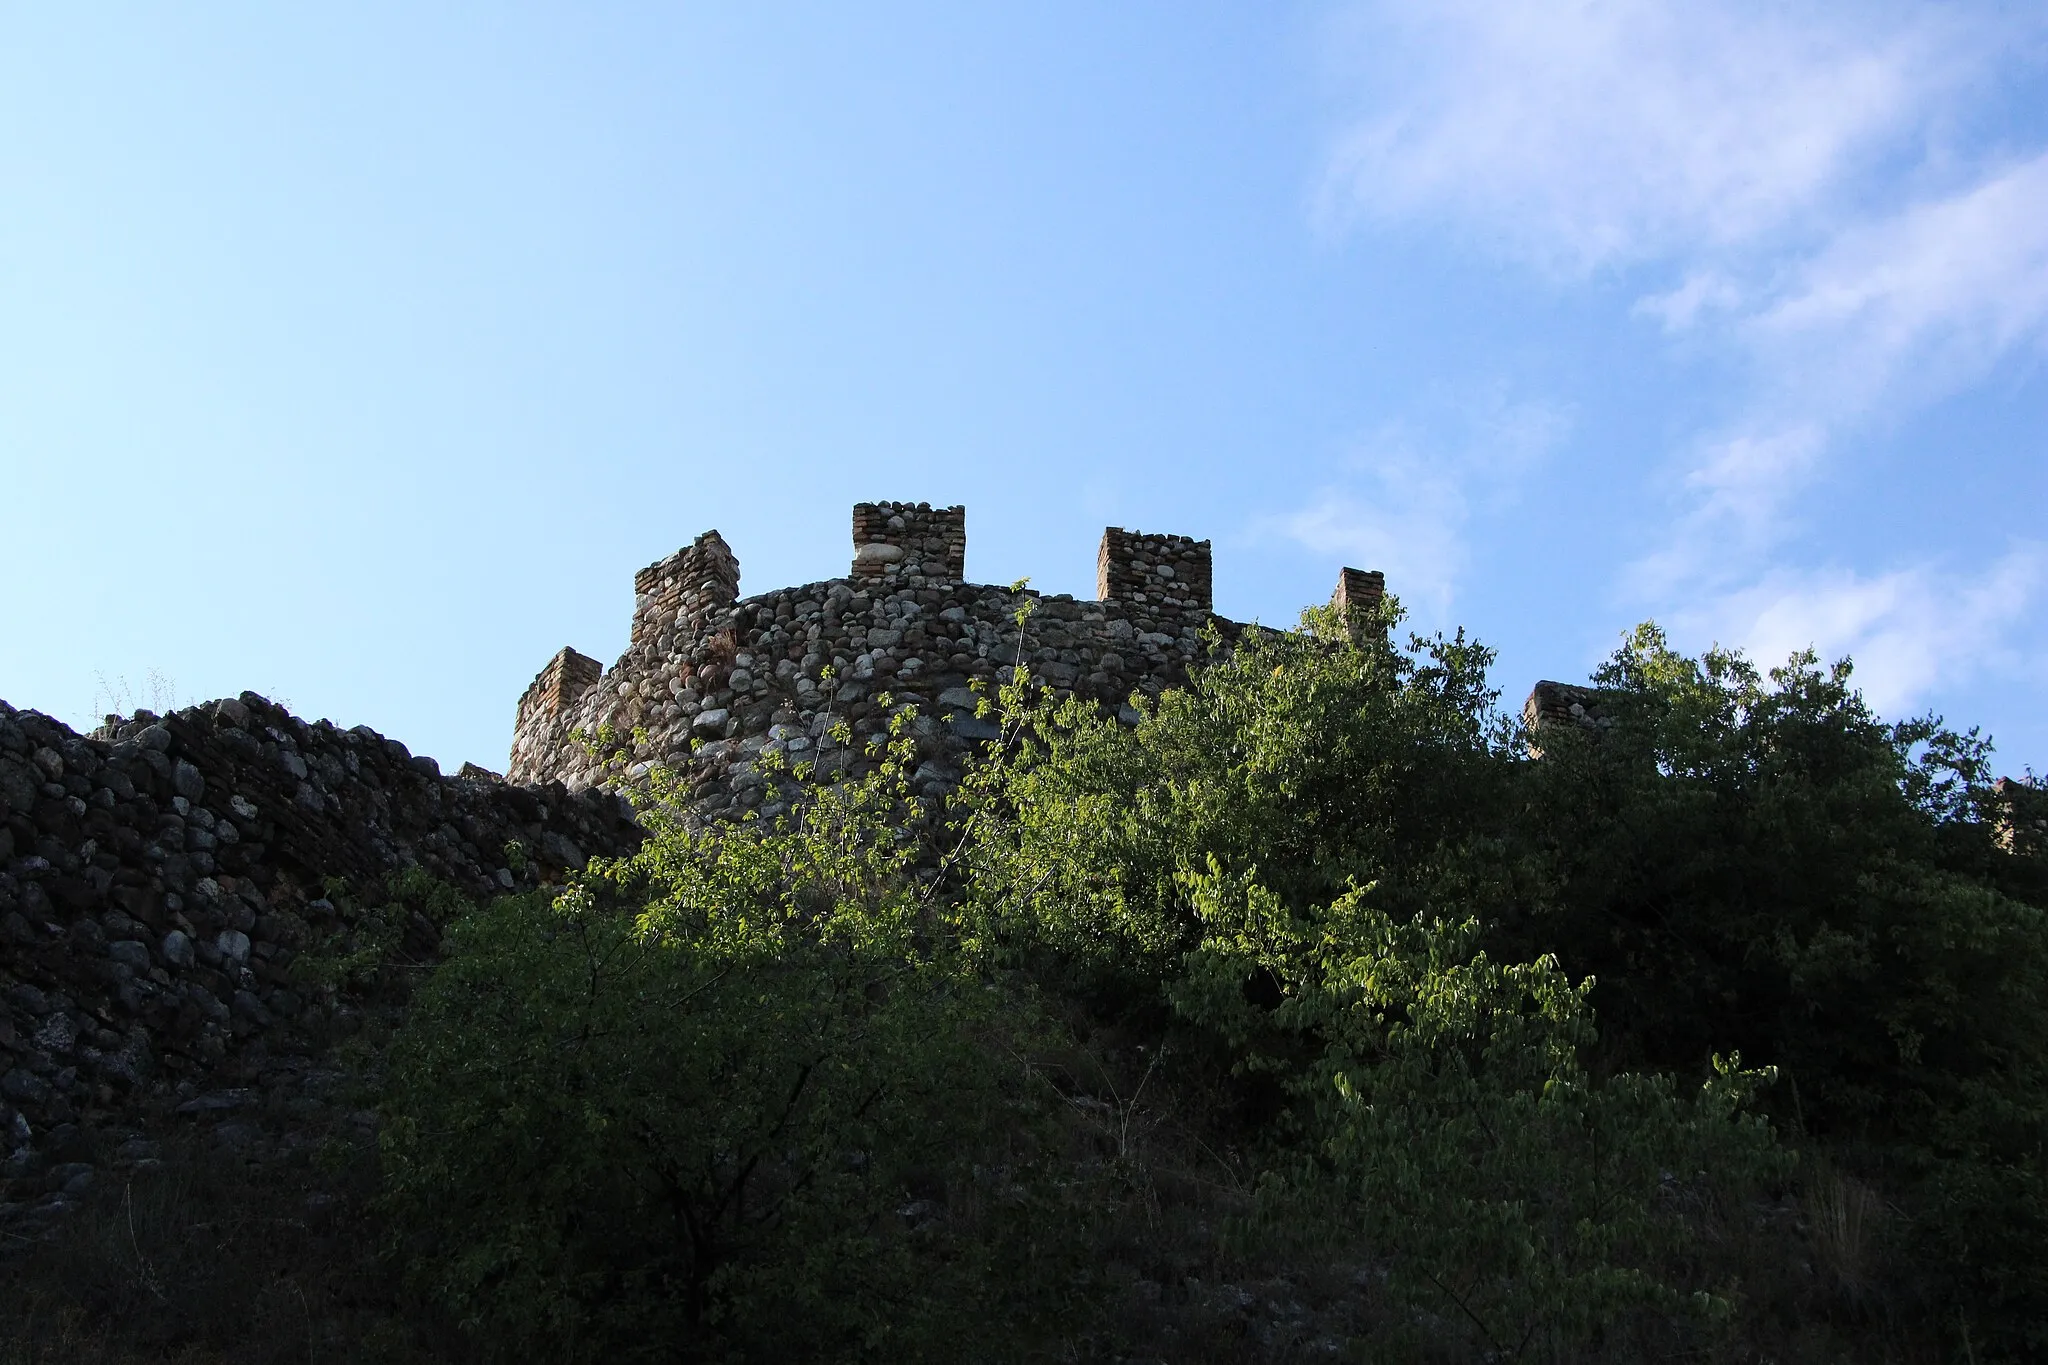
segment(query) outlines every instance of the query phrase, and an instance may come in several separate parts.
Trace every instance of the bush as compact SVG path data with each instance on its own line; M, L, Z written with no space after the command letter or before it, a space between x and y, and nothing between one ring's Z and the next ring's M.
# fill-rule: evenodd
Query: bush
M1213 658L1188 687L1139 702L1143 720L1123 727L1079 702L1056 708L1016 692L1005 700L1020 740L1013 755L972 778L963 800L982 822L971 891L996 929L1130 978L1159 982L1201 935L1182 878L1214 859L1231 871L1257 870L1260 883L1292 913L1305 914L1360 885L1398 915L1492 913L1508 896L1498 839L1510 732L1497 715L1486 675L1492 652L1460 636L1417 641L1406 651L1387 642L1399 608L1389 601L1358 639L1331 611L1311 611L1296 633L1250 631L1228 651L1212 639Z
M998 1045L1013 1013L975 972L920 889L884 779L844 790L791 821L704 834L650 806L655 835L636 857L591 868L562 895L506 899L454 926L451 957L423 989L390 1058L385 1201L414 1281L507 1358L636 1359L944 1357L955 1334L1004 1322L1006 1294L997 1275L1006 1207L1029 1203L1001 1167L994 1121L1030 1093ZM984 1303L986 1319L963 1319L964 1302Z
M1289 984L1269 1026L1294 1028L1322 1042L1322 1053L1287 1078L1310 1115L1303 1157L1277 1167L1270 1192L1293 1217L1340 1221L1363 1252L1397 1311L1374 1345L1383 1353L1459 1345L1484 1358L1559 1359L1679 1342L1698 1349L1732 1319L1744 1267L1702 1242L1702 1228L1788 1173L1791 1163L1764 1121L1744 1112L1755 1088L1771 1077L1722 1062L1711 1082L1686 1098L1671 1077L1621 1074L1595 1084L1580 1059L1594 1039L1587 984L1572 985L1550 957L1523 964L1494 963L1477 946L1477 923L1396 922L1352 894L1319 915L1316 939L1296 941L1275 968ZM1248 945L1236 939L1203 947L1204 962L1178 996L1197 1018L1238 1013ZM1204 979L1214 988L1205 999L1191 988Z

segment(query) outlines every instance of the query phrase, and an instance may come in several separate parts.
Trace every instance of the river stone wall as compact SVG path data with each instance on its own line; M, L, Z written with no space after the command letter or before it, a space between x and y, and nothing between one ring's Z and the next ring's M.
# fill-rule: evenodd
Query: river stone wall
M853 576L878 587L908 586L919 581L936 584L959 583L964 577L966 541L964 506L933 509L928 504L862 503L853 507Z
M515 787L478 768L444 776L434 761L370 730L304 722L252 693L159 717L144 711L83 737L49 717L0 703L0 1153L0 1225L20 1212L58 1212L105 1163L148 1150L106 1139L138 1128L148 1114L255 1134L252 1115L297 1113L325 1039L348 1027L351 1002L292 973L298 955L348 929L356 909L325 895L327 878L340 878L371 898L396 870L415 865L475 896L556 880L592 855L630 852L642 838L624 802L602 793ZM405 951L430 960L439 931L423 918L405 928Z

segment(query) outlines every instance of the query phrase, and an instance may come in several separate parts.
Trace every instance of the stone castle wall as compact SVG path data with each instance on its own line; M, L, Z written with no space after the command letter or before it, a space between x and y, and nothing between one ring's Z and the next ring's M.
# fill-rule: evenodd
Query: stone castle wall
M1605 724L1602 690L1592 687L1545 680L1536 683L1524 704L1522 718L1525 728L1532 732L1547 726L1577 726L1600 729Z
M370 892L397 869L418 866L476 896L558 880L590 855L627 853L644 837L625 802L594 788L611 774L571 737L576 729L645 730L630 760L685 769L699 814L715 820L775 811L761 757L771 751L830 773L860 771L860 746L903 705L916 705L922 790L941 795L994 726L974 716L974 681L994 681L1020 661L1050 688L1112 706L1184 681L1210 625L1232 640L1246 628L1212 613L1209 542L1107 528L1099 556L1097 601L966 583L963 509L882 503L854 509L854 564L846 577L740 598L738 559L714 531L637 575L631 643L611 669L568 648L551 658L520 700L510 783L469 767L455 777L367 728L304 722L252 693L159 717L143 712L84 737L43 715L0 706L0 1235L22 1218L58 1210L100 1171L147 1158L146 1133L199 1124L224 1144L304 1145L307 1105L340 1101L339 1075L320 1057L361 1003L293 973L295 959L355 925L350 905L325 894L329 877ZM1606 731L1612 698L1597 688L1538 682L1523 711L1533 751L1548 730ZM1999 841L2015 855L2048 857L2048 795L2029 783L2001 782L1995 790ZM1333 601L1342 609L1369 607L1385 594L1382 576L1345 568ZM423 918L408 927L403 952L429 961L439 932ZM853 724L855 744L840 747L827 732L841 718Z
M475 768L454 776L369 729L306 723L252 693L159 717L143 711L88 738L46 716L0 704L0 1243L20 1217L59 1209L96 1170L148 1152L140 1132L202 1123L239 1143L263 1115L286 1120L313 1100L306 1087L337 1079L315 1060L357 1005L293 972L296 958L350 929L352 910L327 896L328 878L343 878L358 895L375 896L393 872L414 865L476 897L557 880L592 856L631 852L644 836L624 802L603 793L515 787ZM423 919L407 928L403 952L431 960L439 930Z
M1385 575L1378 571L1365 571L1347 567L1341 570L1338 584L1331 604L1346 618L1354 611L1368 611L1378 606L1385 598Z
M862 771L866 739L886 728L890 709L916 705L921 787L934 796L956 782L973 745L994 736L993 726L974 717L975 681L997 682L1020 662L1048 688L1113 706L1184 681L1211 623L1230 639L1244 628L1213 613L1210 542L1107 527L1098 552L1098 600L1087 601L965 581L965 510L908 503L861 503L853 511L853 559L847 576L739 599L737 568L691 602L648 608L650 575L720 538L710 531L681 555L640 574L633 641L609 670L570 649L555 656L521 700L508 777L514 782L559 781L578 790L605 780L608 771L574 738L608 725L621 740L643 729L628 762L690 770L698 812L710 818L737 818L749 810L778 811L758 762L765 749L828 773ZM856 732L852 746L836 746L829 732L843 718ZM1033 608L1020 631L1017 610L1028 599Z
M518 706L517 728L522 731L529 726L543 723L545 717L559 713L577 703L600 679L604 669L598 661L565 647L552 658L521 697Z
M1995 836L2000 847L2008 852L2033 857L2048 855L2048 790L2029 781L2001 778L1993 784Z
M636 645L653 639L683 618L697 619L734 604L737 598L739 567L737 558L715 530L698 537L694 543L666 559L635 574L636 599L631 638Z

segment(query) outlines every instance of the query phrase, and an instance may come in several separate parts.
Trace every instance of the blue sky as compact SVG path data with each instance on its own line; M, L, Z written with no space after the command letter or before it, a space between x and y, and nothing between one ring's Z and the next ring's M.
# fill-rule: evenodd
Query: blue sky
M110 703L262 691L309 715L372 725L443 761L503 766L517 694L563 643L610 660L625 644L633 572L715 525L756 591L844 572L851 502L892 497L969 506L969 577L1087 595L1104 524L1212 537L1218 610L1279 623L1328 594L1341 564L1384 569L1423 629L1464 625L1502 651L1496 680L1513 706L1536 678L1582 679L1635 621L1655 617L1684 645L1853 654L1868 697L1891 716L1931 709L1996 736L2002 770L2048 764L2048 13L2036 5L1177 4L653 6L0 6L0 696L83 725Z

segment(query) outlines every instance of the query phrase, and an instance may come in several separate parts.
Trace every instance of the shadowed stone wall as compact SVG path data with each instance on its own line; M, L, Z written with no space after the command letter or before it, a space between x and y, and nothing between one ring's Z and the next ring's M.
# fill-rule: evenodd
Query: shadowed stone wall
M644 835L621 800L595 791L573 794L556 784L519 789L478 768L446 777L435 762L367 728L305 722L252 693L159 717L143 711L82 737L49 717L0 703L0 1153L0 1237L18 1219L56 1212L109 1161L144 1159L117 1139L148 1119L218 1125L227 1141L255 1133L254 1117L303 1115L319 1085L338 1093L338 1074L314 1062L334 1035L348 1032L359 1003L293 970L300 955L350 931L355 911L327 894L329 878L375 898L393 872L416 866L476 897L556 881L591 855L630 852ZM439 929L421 917L394 947L418 961L433 959ZM537 686L561 695L566 670L558 656Z

